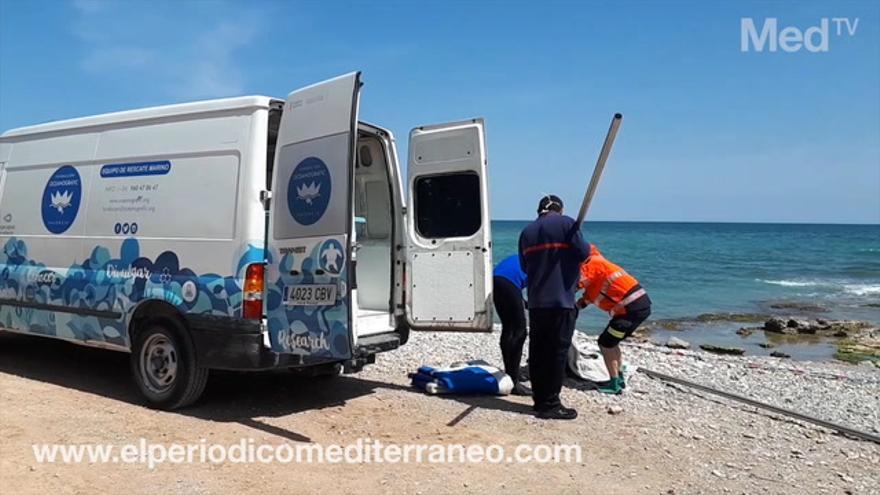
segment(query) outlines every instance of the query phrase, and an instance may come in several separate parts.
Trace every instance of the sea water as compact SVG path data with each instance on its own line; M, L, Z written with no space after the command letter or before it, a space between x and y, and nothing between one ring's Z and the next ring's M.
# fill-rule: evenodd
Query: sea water
M760 321L746 323L733 321L697 322L698 315L726 313L767 315L774 314L833 319L863 319L880 325L880 225L746 224L724 223L587 222L582 226L586 240L597 245L604 255L636 277L649 293L653 303L652 320L676 319L684 323L692 341L757 346L764 338L763 334L745 339L734 333L741 326L760 326ZM494 262L516 253L519 234L528 221L492 221ZM608 316L592 306L578 316L578 329L594 335L607 324ZM799 358L820 359L833 355L833 346L818 342L810 346L781 343L779 349L795 350ZM807 306L805 310L778 308L779 304Z

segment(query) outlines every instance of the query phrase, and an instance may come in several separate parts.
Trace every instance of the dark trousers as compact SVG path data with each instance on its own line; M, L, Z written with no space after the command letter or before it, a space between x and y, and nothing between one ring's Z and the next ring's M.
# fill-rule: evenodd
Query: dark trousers
M571 344L573 333L578 312L577 309L557 308L535 308L529 310L530 329L529 364L529 371L533 393L534 409L538 411L553 409L561 405L559 397L565 375L568 351Z
M502 328L500 342L505 371L515 383L519 381L520 369L523 348L527 334L526 325L525 308L521 290L506 278L500 277L494 277L493 281L494 285L493 296L495 309L501 321Z

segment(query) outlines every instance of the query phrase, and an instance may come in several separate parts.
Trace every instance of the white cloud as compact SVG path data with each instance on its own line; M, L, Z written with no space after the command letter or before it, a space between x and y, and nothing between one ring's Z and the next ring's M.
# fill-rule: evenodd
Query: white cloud
M246 72L239 64L239 58L246 47L254 42L267 18L265 14L239 8L243 4L201 3L139 4L129 3L110 3L97 0L75 0L72 30L83 46L83 56L79 64L84 71L102 77L112 77L122 82L147 78L152 82L151 88L179 100L231 96L243 93L246 86Z
M254 24L224 22L198 36L194 43L194 56L197 60L185 73L180 82L181 92L196 97L203 95L227 95L241 93L244 85L244 73L236 66L233 53L249 44L255 37L258 25Z
M90 51L82 61L81 65L86 71L97 73L107 70L128 70L145 69L157 63L155 51L143 48L127 46L105 47L97 48Z

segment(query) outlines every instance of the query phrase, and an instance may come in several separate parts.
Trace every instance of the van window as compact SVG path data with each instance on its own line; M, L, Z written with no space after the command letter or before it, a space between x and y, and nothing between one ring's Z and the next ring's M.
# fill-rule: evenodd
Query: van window
M481 208L480 181L478 175L473 173L457 173L453 174L420 177L416 179L414 201L416 216L416 228L421 236L427 238L468 237L476 233L481 227Z

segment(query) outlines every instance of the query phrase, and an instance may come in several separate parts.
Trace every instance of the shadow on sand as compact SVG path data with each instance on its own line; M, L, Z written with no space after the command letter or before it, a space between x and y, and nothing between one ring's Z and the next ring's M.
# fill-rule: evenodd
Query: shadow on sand
M302 434L262 422L258 418L283 416L344 405L347 401L371 394L380 388L422 395L420 391L399 384L363 379L350 374L333 377L303 377L281 370L258 372L232 372L214 370L211 375L204 394L196 404L172 413L213 421L236 423L297 442L311 442L310 438ZM0 332L0 372L69 388L139 406L146 407L131 377L128 354L81 346L58 340ZM478 408L533 415L530 405L510 401L497 397L475 396L438 396L438 399L456 401L468 407L446 425L454 426Z
M311 442L310 438L299 433L264 423L258 417L280 417L302 412L344 405L347 401L373 393L378 388L407 389L398 385L359 379L347 375L323 378L300 377L284 370L264 372L235 372L213 371L203 396L195 405L171 413L220 422L234 422L297 442ZM144 403L131 377L128 354L100 349L84 347L58 340L0 332L0 372L53 384L143 407Z

